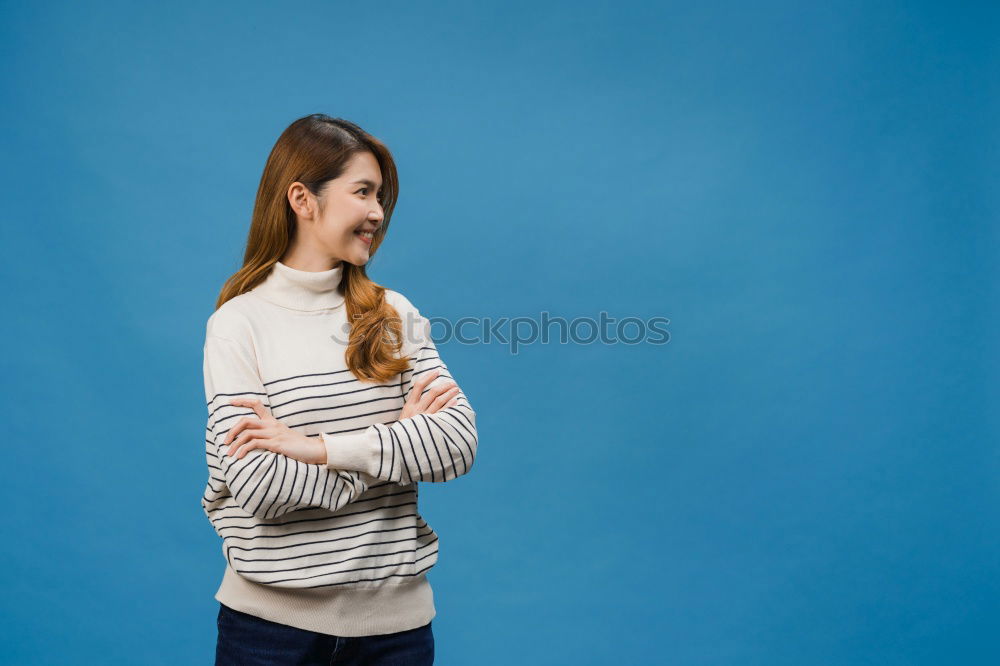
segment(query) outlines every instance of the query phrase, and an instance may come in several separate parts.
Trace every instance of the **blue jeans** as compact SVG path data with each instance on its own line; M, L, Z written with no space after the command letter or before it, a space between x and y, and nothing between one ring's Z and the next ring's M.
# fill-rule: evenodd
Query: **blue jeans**
M434 658L434 639L430 623L421 627L390 634L358 637L340 637L301 629L266 620L228 607L220 603L218 618L218 639L216 649L216 666L250 666L255 665L280 666L288 665L401 666L419 666L432 665Z

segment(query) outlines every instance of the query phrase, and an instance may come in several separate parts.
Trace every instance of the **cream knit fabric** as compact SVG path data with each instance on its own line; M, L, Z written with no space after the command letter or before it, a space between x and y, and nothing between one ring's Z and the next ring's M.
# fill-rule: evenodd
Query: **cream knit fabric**
M208 415L206 449L208 480L201 505L222 542L227 567L215 599L228 606L275 622L332 635L359 636L397 632L427 624L435 615L433 594L425 573L438 561L438 536L418 513L418 481L446 482L470 471L478 446L475 413L461 388L455 406L397 421L415 378L436 368L441 372L432 385L455 381L436 351L428 321L401 293L386 289L386 301L396 309L404 326L403 355L410 359L410 369L383 384L361 382L347 369L344 355L349 332L343 296L338 291L343 268L314 272L296 270L278 261L259 286L228 301L208 318L204 351L204 376ZM279 421L325 443L327 465L307 464L267 450L255 449L239 460L225 454L224 436L243 416L255 417L251 409L229 405L233 397L257 397Z

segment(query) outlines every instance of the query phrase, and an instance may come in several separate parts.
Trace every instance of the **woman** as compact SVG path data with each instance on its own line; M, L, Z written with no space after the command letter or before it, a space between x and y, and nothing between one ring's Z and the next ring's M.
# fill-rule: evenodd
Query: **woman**
M201 505L222 541L226 566L219 592L217 664L432 664L434 649L431 621L436 612L426 572L437 562L438 537L417 511L418 481L446 482L470 471L479 445L474 410L435 350L428 321L403 294L371 282L364 270L385 236L398 192L396 167L387 147L352 123L315 113L294 122L282 133L267 160L257 194L242 268L226 282L207 324L204 363L208 419L205 448L210 477Z

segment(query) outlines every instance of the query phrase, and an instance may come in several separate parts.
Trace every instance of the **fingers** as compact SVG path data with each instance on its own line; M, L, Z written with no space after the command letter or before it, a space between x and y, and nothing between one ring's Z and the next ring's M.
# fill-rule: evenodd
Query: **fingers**
M221 443L226 444L234 443L238 445L246 441L252 437L259 437L263 434L266 424L254 419L245 416L226 433L226 439Z
M223 443L228 444L241 433L248 428L254 428L263 427L264 425L261 421L255 418L243 417L228 431Z
M254 412L257 418L243 417L230 429L223 443L228 444L248 428L259 428L270 424L274 419L267 407L258 399L236 398L230 401L231 405L251 408Z
M252 439L234 450L228 451L226 455L230 455L237 459L243 458L250 451L256 449L271 449L270 440L258 439Z
M440 373L439 369L434 369L413 381L413 385L408 398L407 403L414 406L418 405L422 393L427 384L437 378Z
M425 394L421 398L418 405L422 411L428 409L432 402L443 393L451 390L458 386L452 380L438 385L430 387Z
M270 412L259 399L239 398L231 400L231 404L235 406L242 406L251 408L259 418L263 420L272 417Z
M446 407L457 405L460 389L454 381L449 380L428 388L428 386L441 377L441 368L435 368L414 380L404 407L401 413L403 418L411 417L421 413L433 413Z
M440 369L435 368L415 380L413 388L416 389L415 393L419 394L422 393L424 389L440 375Z
M433 413L447 406L453 406L457 401L457 395L459 391L459 387L456 384L442 393L432 402L430 404L427 410L427 413Z

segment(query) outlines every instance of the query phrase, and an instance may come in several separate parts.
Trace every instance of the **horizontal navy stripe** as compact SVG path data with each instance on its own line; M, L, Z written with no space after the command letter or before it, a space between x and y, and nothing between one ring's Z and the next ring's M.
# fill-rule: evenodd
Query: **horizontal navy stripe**
M435 562L431 562L429 565L412 573L395 573L380 577L360 578L330 583L324 583L312 585L302 586L305 589L319 588L355 584L361 582L377 582L400 577L413 577L421 575L432 567ZM370 567L363 567L347 571L355 571L381 569L388 567L397 567L400 565L394 564ZM411 564L415 564L420 561L436 554L437 550L417 559ZM300 580L296 578L293 578L280 581L269 581L274 584L291 580ZM323 574L318 576L311 576L307 578L315 578L333 574ZM346 572L335 572L338 573L348 573Z
M267 577L267 584L276 584L293 580L303 580L334 575L341 575L358 571L400 566L406 564L416 564L416 548L411 548L369 555L362 555L336 560L331 562L294 568L283 569L275 571L251 569L247 568L242 570L249 574L262 574L296 572L300 572L319 567L332 566L345 563L351 561L408 554L413 554L415 558L411 561L397 562L384 565L357 567L336 570L319 574L307 575L298 575L294 577L274 579ZM434 555L433 551L424 557ZM240 561L235 559L231 561Z
M353 516L359 516L373 513L377 514L375 518L347 524L326 525L318 530L287 531L281 534L256 534L250 537L239 537L242 538L250 538L271 539L310 533L325 532L333 533L345 529L350 529L381 520L393 520L416 514L412 512L396 515L386 515L387 510L409 506L417 507L415 501L376 507L361 511L351 512L348 517ZM282 523L283 527L293 524L305 524L321 522L340 521L342 517L339 513L334 516L330 515L313 518L304 518L288 523ZM255 529L260 526L230 525L223 525L222 529Z
M279 546L258 546L246 547L235 544L229 546L234 550L241 550L249 553L264 550L270 550L285 551L296 548L339 541L345 541L371 535L381 534L385 534L402 531L413 530L415 526L420 527L419 523L412 523L399 527L370 530L351 535L313 541L292 543ZM410 513L400 517L400 519L417 517L415 513ZM357 545L367 545L363 543Z

